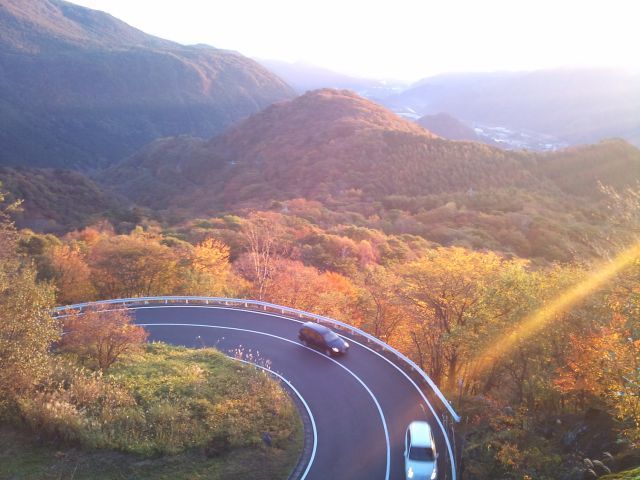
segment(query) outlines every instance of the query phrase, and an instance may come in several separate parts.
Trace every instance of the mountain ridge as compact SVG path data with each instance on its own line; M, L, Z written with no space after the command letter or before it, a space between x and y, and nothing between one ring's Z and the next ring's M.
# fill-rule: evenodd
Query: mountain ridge
M0 139L12 147L0 153L0 165L74 168L93 171L131 154L156 138L184 134L209 137L276 101L294 97L293 89L256 62L236 53L205 46L185 46L148 35L106 14L59 0L3 0L0 5L0 112L5 124Z
M433 114L444 111L465 122L507 127L552 135L573 145L597 142L604 138L621 137L640 147L640 75L615 69L564 68L558 69L516 72L461 73L443 74L420 80L399 94L386 97L381 101L389 108L399 110L410 108L420 115Z
M498 180L506 171L523 181L526 176L517 165L526 156L471 142L453 142L442 139L415 123L398 116L386 109L349 91L323 89L313 91L289 101L279 102L256 114L222 134L204 142L183 138L163 140L111 168L106 174L106 183L136 202L145 196L145 185L154 184L149 176L136 179L136 170L140 167L156 169L155 180L169 184L168 171L173 183L182 181L197 191L190 194L180 187L176 198L164 201L164 209L170 204L206 209L206 197L215 198L213 202L217 207L262 200L289 198L293 196L322 199L343 195L351 189L361 189L364 195L380 196L383 192L417 194L427 187L435 191L448 190L446 183L453 182L460 189L470 188L477 179L463 174L476 157L489 164L496 161L504 168L493 177ZM451 179L437 172L438 166L445 166L450 160L461 172L460 178ZM499 181L488 177L482 181L496 186ZM180 165L180 174L176 175L176 165ZM448 156L447 151L457 152Z
M598 179L623 189L639 175L629 175L628 170L640 165L640 151L622 140L612 140L593 145L544 154L521 151L507 151L477 142L444 140L414 123L399 117L383 107L348 91L323 89L310 92L295 99L274 104L223 133L208 140L180 137L159 140L107 171L102 181L123 195L148 207L163 209L174 207L195 212L212 212L245 206L263 208L269 201L302 198L332 203L355 194L368 202L390 195L413 196L512 187L598 196ZM574 170L582 165L591 166L590 173L576 177Z

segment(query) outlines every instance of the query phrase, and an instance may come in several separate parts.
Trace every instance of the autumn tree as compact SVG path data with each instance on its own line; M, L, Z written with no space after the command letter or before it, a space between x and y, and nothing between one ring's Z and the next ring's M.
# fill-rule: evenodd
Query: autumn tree
M135 351L141 347L146 341L148 333L142 328L133 324L133 316L126 310L111 310L98 307L75 313L66 318L64 323L65 333L61 342L61 350L73 352L95 364L100 370L106 370L124 354Z
M120 235L111 237L105 237L94 245L89 256L89 262L93 275L92 279L101 298L111 298L156 295L172 293L178 280L176 273L177 262L178 258L171 249L154 238L130 235Z
M53 288L36 282L36 274L30 265L23 265L17 253L17 238L15 229L0 205L0 409L27 392L48 375L50 363L49 350L51 345L59 336L58 324L51 316L51 309L54 303Z
M343 276L334 272L320 272L315 268L294 260L278 258L273 260L272 283L267 293L266 299L271 302L337 318L357 325L358 320L353 318L358 295L357 289L350 280Z
M400 289L399 280L395 273L380 266L372 266L365 269L360 280L362 286L360 300L358 305L363 321L363 328L373 335L389 343L407 315L398 296L398 290Z
M53 289L46 285L38 284L35 279L35 272L28 267L20 267L19 269L0 273L0 398L8 400L31 389L49 373L49 347L59 336L58 322L51 317L51 309L54 304Z
M597 402L598 406L606 405L622 423L624 432L634 441L640 440L640 338L635 330L624 317L615 314L608 326L594 329L587 334L571 336L566 363L558 369L558 374L554 381L556 388L572 402L575 409L580 411Z
M437 384L446 378L448 390L454 391L455 382L461 369L470 357L471 347L469 340L477 310L483 297L483 290L500 274L505 261L493 253L482 253L455 247L434 249L423 258L397 269L402 281L399 293L412 309L412 326L410 330L414 351L419 364L430 374Z
M607 254L621 250L636 242L640 241L640 182L636 182L636 186L631 186L619 191L610 186L600 185L600 189L605 196L608 218L610 228L605 229L607 240L606 247L600 249L600 253Z
M230 251L229 247L219 240L208 238L195 246L186 254L187 260L187 265L184 291L190 295L221 296L226 295L232 290L231 279L232 274L229 259Z
M640 282L640 258L636 258L635 262L619 275L615 284L607 297L608 303L611 310L611 321L602 328L604 334L600 337L609 340L609 345L603 349L607 352L606 357L602 359L601 367L606 374L601 377L602 381L598 383L607 387L606 401L612 408L616 416L623 424L623 432L634 442L640 441Z
M245 276L255 284L258 300L263 300L271 283L274 267L274 261L285 253L285 248L283 240L284 232L280 216L271 212L258 212L251 215L243 225L242 229L247 245L247 252L244 261L239 263L243 268Z
M50 263L57 289L57 295L58 303L64 305L91 300L95 297L95 291L91 271L77 242L74 242L52 247L50 253Z
M572 403L577 412L583 410L594 397L604 401L608 394L619 391L628 365L633 365L633 362L627 363L632 358L625 342L621 337L621 332L617 328L596 328L588 333L570 336L569 349L566 363L559 368L558 374L554 381L556 387Z

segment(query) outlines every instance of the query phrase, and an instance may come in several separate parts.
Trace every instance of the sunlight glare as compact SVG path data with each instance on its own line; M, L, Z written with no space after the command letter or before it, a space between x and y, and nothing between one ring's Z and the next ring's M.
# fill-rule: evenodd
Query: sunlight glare
M477 369L477 373L483 373L499 358L507 354L515 347L517 343L528 339L548 325L556 316L569 310L585 298L601 288L614 278L620 272L640 259L640 241L633 246L622 252L611 261L591 271L586 280L579 283L557 297L552 301L527 317L510 332L498 340L478 356L479 362Z

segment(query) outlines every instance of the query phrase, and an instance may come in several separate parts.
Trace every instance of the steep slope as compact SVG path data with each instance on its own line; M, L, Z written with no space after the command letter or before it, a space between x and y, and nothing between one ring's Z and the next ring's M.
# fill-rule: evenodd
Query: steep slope
M133 152L156 138L184 134L208 137L276 101L292 97L294 92L283 81L255 62L238 54L205 46L184 46L148 35L106 14L58 0L0 0L0 141L6 146L0 154L0 165L59 166L88 169L104 166Z
M561 69L529 72L513 72L444 74L422 80L400 94L383 99L384 104L393 109L411 108L422 115L433 114L444 111L464 121L531 131L552 135L574 144L597 142L604 138L619 137L636 143L640 137L640 75L621 71L600 69Z
M369 200L391 194L416 195L511 185L527 185L534 180L524 166L528 158L526 154L508 152L471 142L453 142L441 139L414 123L400 118L382 107L349 91L318 90L289 101L273 105L207 143L183 138L163 140L145 149L109 171L105 181L136 202L161 208L175 206L203 211L240 205L254 205L272 200L300 197L328 200L355 194ZM167 195L153 196L159 184Z

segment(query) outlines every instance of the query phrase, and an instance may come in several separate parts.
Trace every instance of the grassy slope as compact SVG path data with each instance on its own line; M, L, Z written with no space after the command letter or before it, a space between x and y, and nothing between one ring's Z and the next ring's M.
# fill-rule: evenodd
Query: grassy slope
M28 430L0 426L0 479L98 479L129 478L135 479L204 478L210 479L239 478L273 479L286 477L297 461L302 445L302 427L289 398L263 373L239 364L212 350L193 350L151 343L144 354L128 359L115 367L108 375L110 379L133 394L140 411L126 410L127 417L144 415L147 423L138 425L139 435L131 431L133 426L121 420L115 428L120 432L116 435L90 431L86 436L97 444L110 446L119 450L82 448L79 443L67 444L46 440ZM249 420L243 425L232 411L215 414L217 428L207 430L195 426L194 420L204 423L212 421L212 417L194 418L190 407L194 404L202 406L207 398L216 409L231 402L235 405L242 404L242 415ZM226 455L208 459L203 448L210 434L225 426L232 434L231 443L234 448ZM183 417L180 424L150 416L154 405L170 405L177 410L191 415L191 420ZM260 435L263 428L273 433L274 445L268 448L262 443ZM181 438L167 438L163 433L168 425L174 433L186 429ZM267 402L283 403L278 411L270 411L258 397ZM241 390L256 400L249 403L238 395ZM171 456L159 452L176 452Z

